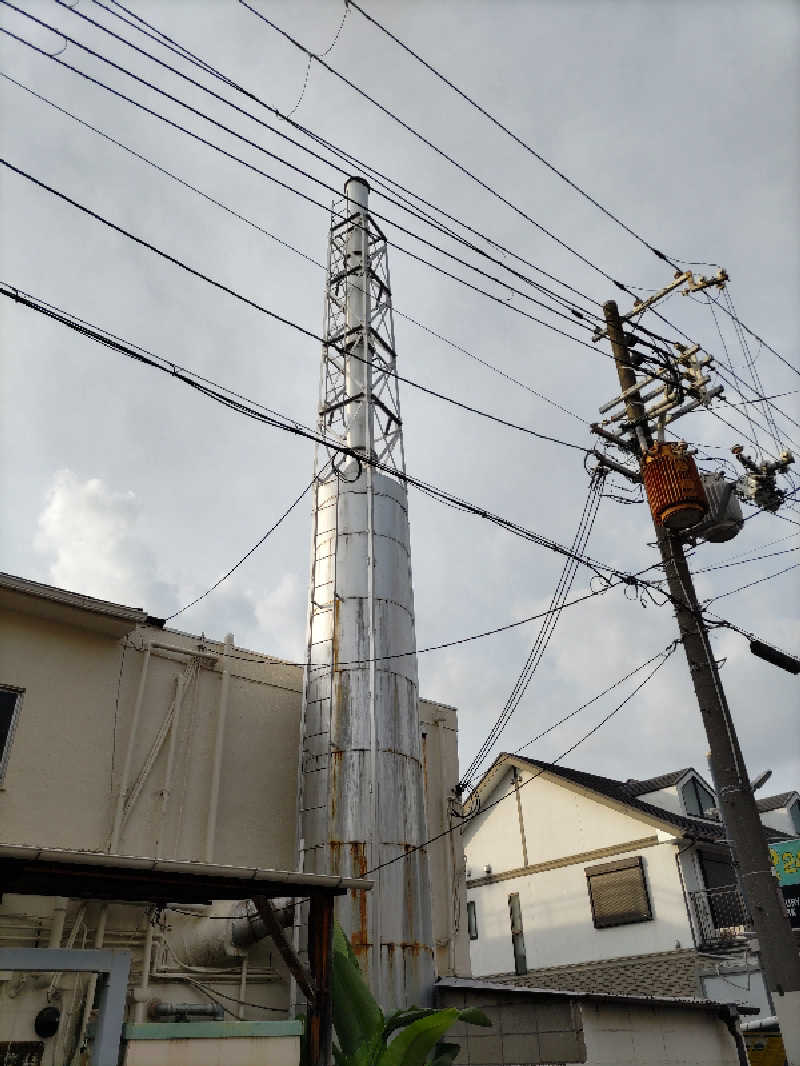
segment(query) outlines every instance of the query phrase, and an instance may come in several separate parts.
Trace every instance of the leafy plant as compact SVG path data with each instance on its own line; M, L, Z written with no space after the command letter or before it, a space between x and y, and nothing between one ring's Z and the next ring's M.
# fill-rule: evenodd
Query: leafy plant
M456 1008L434 1009L414 1007L398 1011L386 1018L372 995L362 974L348 938L337 923L335 928L332 979L334 1026L338 1043L333 1048L336 1066L428 1066L451 1066L460 1049L459 1044L443 1043L441 1039L457 1020L488 1028L491 1024L484 1013L476 1008L460 1010Z

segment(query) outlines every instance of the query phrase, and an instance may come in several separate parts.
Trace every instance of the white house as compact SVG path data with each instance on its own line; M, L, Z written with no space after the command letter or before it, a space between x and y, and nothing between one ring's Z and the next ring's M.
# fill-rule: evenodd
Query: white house
M786 833L793 837L800 837L800 794L795 791L789 791L757 800L757 807L764 825Z
M749 937L749 920L737 885L723 826L714 813L714 791L696 770L687 768L644 781L621 781L515 755L500 755L465 804L465 813L478 810L464 827L470 949L473 974L535 986L617 994L700 995L749 1003L768 1013L768 1003ZM778 827L766 831L773 838L784 837Z

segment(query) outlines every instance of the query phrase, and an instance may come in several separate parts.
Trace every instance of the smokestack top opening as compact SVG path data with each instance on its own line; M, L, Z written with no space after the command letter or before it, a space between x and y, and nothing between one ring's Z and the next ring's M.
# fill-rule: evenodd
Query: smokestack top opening
M366 202L366 199L371 190L370 185L364 177L356 175L348 178L344 186L344 194L350 199L359 202Z

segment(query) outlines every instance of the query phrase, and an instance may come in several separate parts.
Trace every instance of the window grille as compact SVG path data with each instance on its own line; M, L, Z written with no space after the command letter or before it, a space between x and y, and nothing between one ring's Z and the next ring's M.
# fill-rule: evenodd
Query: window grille
M585 870L593 920L595 928L604 928L650 920L653 916L646 884L642 856L596 865Z

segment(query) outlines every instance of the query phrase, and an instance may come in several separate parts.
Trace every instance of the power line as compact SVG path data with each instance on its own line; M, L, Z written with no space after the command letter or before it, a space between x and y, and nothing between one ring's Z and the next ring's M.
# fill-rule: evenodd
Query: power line
M348 7L352 6L359 13L471 106L580 195L661 260L677 270L677 266L672 260L630 227L620 218L603 205L492 114L423 58L403 41L370 15L353 0L346 0Z
M0 76L60 113L68 117L178 184L199 196L313 265L325 272L326 265L229 206L210 195L169 170L49 99L35 90L0 70ZM408 322L501 377L523 389L553 407L586 425L587 421L563 405L511 375L415 318L393 307L393 314Z
M795 563L777 572L765 576L706 600L703 605L703 611L712 603L718 600L755 586L784 574L800 566L800 563Z
M635 295L627 286L613 277L541 224L483 180L366 92L305 46L245 0L237 0L240 4L298 49L311 57L325 69L392 120L482 188L578 259L591 269L598 273L617 288L631 295Z
M329 207L312 197L161 114L21 37L1 26L0 31L15 40L171 126L288 191L328 213ZM333 187L232 129L115 63L72 38L67 39L97 58L183 107L259 151L282 163L297 173L338 196L337 190ZM598 350L592 345L482 288L422 257L395 241L392 246L398 251L440 274L540 325L578 344L594 353ZM517 289L392 220L373 211L372 216L388 222L414 239L496 283L505 290L513 292L558 316L573 321L572 317ZM54 32L63 32L22 11L27 17ZM4 4L14 7L9 0L0 0Z
M719 309L734 321L748 334L771 352L786 366L800 377L800 369L784 357L773 347L760 336L744 324L738 316L732 311L727 308L717 299L710 297Z
M668 339L646 327L639 321L631 321L627 324L634 330L643 333L652 339L657 340L668 347L672 347L672 342ZM697 342L678 326L665 317L655 308L648 309L660 320L681 336L691 347ZM762 398L753 387L729 366L728 371L737 383L746 389L755 394L758 399ZM798 424L781 407L773 402L772 408L793 424ZM717 373L725 380L724 373L718 368ZM740 432L736 427L732 427L736 433ZM740 389L736 391L744 398Z
M575 710L564 716L530 741L518 748L518 752L549 733L568 720L638 673L657 659L661 660L642 682L638 685L611 711L574 743L552 761L553 765L557 764L564 758L597 732L620 711L651 679L672 655L679 642L675 640L658 653ZM366 871L364 876L369 876L399 861L403 861L409 855L430 845L460 829L462 825L507 799L517 794L517 787L516 787L485 806L479 805L471 812L463 816L460 822L427 839L418 845L407 848L404 853L379 864L375 867ZM520 790L546 771L541 767L529 779L518 786ZM204 916L226 920L231 920L227 916ZM308 902L308 898L295 901L297 905Z
M404 472L398 472L380 460L359 453L349 446L259 405L254 404L173 362L122 341L115 336L4 283L0 283L0 294L28 307L117 352L169 375L232 410L262 423L314 442L361 465L367 465L390 474L405 484L418 489L441 503L485 520L522 539L567 557L577 557L573 551L553 540L437 486ZM647 581L586 556L580 556L578 561L601 577L604 572L627 584L642 588L657 587L654 582Z
M94 3L185 61L197 67L263 108L300 133L347 163L363 169L377 189L387 188L401 201L389 200L407 210L416 217L427 222L456 239L460 238L417 206L409 206L408 197L482 240L502 253L536 271L593 306L599 303L571 285L450 213L381 171L304 126L212 66L117 0L112 0L113 5L137 20L138 26L98 1ZM554 298L561 298L551 290L541 287ZM298 145L303 151L305 146ZM474 249L482 254L482 250Z
M164 621L168 622L197 604L218 588L258 550L262 545L279 527L300 503L317 480L315 476L277 520L246 553L215 582L201 594L181 608L166 617Z
M547 735L556 728L577 715L644 669L665 653L665 649L643 662L623 677L617 680L602 691L580 706L567 714L520 746L516 748L513 754L518 754L522 751Z
M0 158L1 164L42 189L50 193L121 235L183 270L252 308L265 314L284 325L319 343L333 347L342 354L346 354L323 337L238 292L225 284L194 268L151 243L120 226L4 159ZM528 427L524 427L440 393L408 378L397 374L398 380L417 390L486 419L532 436L592 455L591 449L544 434ZM366 364L370 361L359 359Z
M575 742L566 749L552 761L554 765L558 763L596 733L622 709L657 673L673 653L679 641L674 641L660 654L661 659L643 681L611 711ZM454 831L458 826L452 826L420 844L410 848L403 854L379 864L366 872L366 876L376 873L397 861L402 861L409 854L426 847ZM488 804L477 808L474 813L465 815L465 822L491 809L499 803L517 794L516 787ZM543 768L532 774L529 779L518 786L520 790L545 772Z
M308 84L311 66L311 60L309 59L306 66L303 83L300 94L297 101L291 110L287 113L287 117L290 117L296 113L303 101ZM345 9L334 37L328 48L321 55L325 57L331 53L338 41L349 13L349 7L346 3Z
M473 758L462 775L460 783L463 787L470 782L479 768L496 744L522 700L541 661L555 630L578 568L578 563L573 559L567 559L551 599L550 612L540 628L533 645L502 709ZM604 475L596 472L590 480L589 488L571 548L577 554L582 554L588 542L599 508Z
M285 114L214 68L137 15L134 16L143 26L136 26L127 19L98 0L94 0L95 4L191 64L196 66L259 105L311 140L351 166L356 165L366 171L380 192L380 187L390 190L391 196L381 192L388 202L404 210L481 255L487 256L494 263L522 278L506 264L477 247L408 201L407 196L411 196L440 215L568 290L594 306L597 302L537 265L506 248L501 244L412 191L374 167L291 119L290 115ZM249 112L238 107L159 59L101 24L76 11L81 17L150 59L214 96L310 155L343 174L348 172L272 126L264 123ZM571 307L576 305L531 279L526 278L529 284ZM133 15L125 6L114 0L115 6ZM144 26L156 31L150 33ZM64 6L63 0L56 1Z
M628 573L585 555L581 555L551 539L430 483L404 472L398 472L375 458L359 454L350 447L309 428L298 422L253 402L177 364L124 341L115 335L91 325L14 287L0 282L1 294L64 325L114 351L169 375L233 411L259 422L309 440L362 465L369 465L390 474L408 486L416 488L442 504L483 519L522 539L568 558L575 558L605 582L605 587L588 595L597 595L615 586L605 574L617 579L618 583L648 592L659 591L658 582L642 579L640 575L661 564L651 564L635 574ZM388 658L401 657L414 653L410 651ZM512 628L512 624L490 632ZM465 643L460 639L449 644ZM667 603L672 598L665 593Z
M722 569L744 565L782 555L800 551L800 547L792 548L755 556L697 569L692 572L696 574L706 573Z
M93 26L104 31L116 40L125 44L139 54L158 64L218 101L226 104L240 114L250 119L341 174L347 176L349 171L326 159L307 147L251 113L142 48L76 9L71 8L62 0L56 0L57 3ZM308 179L335 193L336 190L324 182L272 152L267 151L260 146L251 141L158 87L135 74L85 45L68 36L64 38L83 50L159 93L235 136L301 174ZM575 305L549 290L458 235L430 219L425 219L415 211L409 211L417 218L435 226L438 230L467 247L474 252L487 258L496 265L535 288L566 304L572 316L581 319L586 318L587 312L575 309ZM391 219L372 211L373 216L396 226L403 232L424 243L487 277L492 277L473 265L462 260ZM570 317L534 299L530 295L515 289L498 279L493 279L523 297L548 308L554 313L568 318ZM389 202L405 210L410 210L407 205L383 194ZM58 33L63 33L49 24L29 15L32 20ZM8 0L1 0L8 6L25 14ZM597 314L593 312L591 317L598 318ZM111 10L100 4L106 10Z

